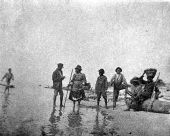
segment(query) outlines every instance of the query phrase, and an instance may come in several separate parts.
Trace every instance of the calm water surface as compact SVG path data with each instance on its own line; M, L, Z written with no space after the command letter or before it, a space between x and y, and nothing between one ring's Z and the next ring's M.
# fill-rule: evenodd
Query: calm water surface
M73 110L73 105L71 101L67 99L66 107L61 109L58 105L59 105L59 97L57 100L57 105L54 109L52 104L53 94L53 89L47 89L34 85L29 84L23 85L21 83L16 85L16 88L10 89L10 93L4 93L4 87L0 86L0 136L29 136L43 136L41 135L48 136L85 136L100 135L97 132L101 133L105 126L107 126L107 120L102 115L99 110L83 107L76 106Z

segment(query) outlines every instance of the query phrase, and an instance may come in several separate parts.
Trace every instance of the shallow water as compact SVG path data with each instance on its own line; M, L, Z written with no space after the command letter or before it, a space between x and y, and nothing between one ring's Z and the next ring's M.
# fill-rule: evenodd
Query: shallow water
M57 100L57 105L54 109L52 104L53 94L53 89L46 89L42 87L37 86L28 84L27 85L17 84L15 89L10 89L9 94L8 92L4 93L4 87L0 87L0 128L0 135L7 136L21 136L19 135L28 136L38 136L42 135L47 136L81 136L104 135L104 129L107 125L106 117L101 114L99 110L80 106L80 107L76 105L75 109L73 109L73 105L71 101L67 100L65 108L60 109L58 105L59 105L59 96Z

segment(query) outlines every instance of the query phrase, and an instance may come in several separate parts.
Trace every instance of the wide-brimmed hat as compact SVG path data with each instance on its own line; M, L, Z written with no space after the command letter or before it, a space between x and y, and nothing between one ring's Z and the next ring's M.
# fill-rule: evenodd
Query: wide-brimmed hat
M114 70L117 72L118 68L122 73L122 68L118 67Z
M58 67L63 67L63 64L62 63L58 63Z
M105 71L103 70L105 69L101 69L100 68L99 73L103 73L103 75Z
M81 69L83 68L79 65L77 65L75 69L83 70Z
M157 69L153 68L150 68L143 71L146 73L147 77L151 77L154 78L157 72Z

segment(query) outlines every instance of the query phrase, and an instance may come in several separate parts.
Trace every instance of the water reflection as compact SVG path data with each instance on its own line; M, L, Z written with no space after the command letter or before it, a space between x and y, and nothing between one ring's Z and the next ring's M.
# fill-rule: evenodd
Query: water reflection
M41 133L42 131L42 136L80 136L93 135L97 136L101 135L105 135L107 134L106 129L107 124L106 117L105 117L100 113L99 109L93 109L83 108L79 106L69 106L65 108L61 108L55 107L53 108L49 119L49 124L42 127Z
M3 95L4 99L3 97L2 106L2 113L0 119L0 131L2 135L2 132L5 136L5 132L6 133L9 131L7 129L9 125L8 122L8 114L7 116L8 111L9 99L9 92L5 92Z
M42 126L41 133L42 131L42 136L49 136L47 135L54 136L58 135L62 136L64 134L63 130L59 128L59 122L61 121L62 111L62 107L59 108L59 112L57 116L56 115L56 111L57 111L54 106L53 107L50 118L49 119L50 125L43 127Z
M73 128L82 126L81 120L82 122L82 117L80 115L80 108L79 106L76 112L75 108L73 108L73 111L69 113L67 117L68 117L68 126Z
M101 136L106 135L105 128L107 126L106 117L104 116L102 120L102 124L100 125L99 117L99 113L100 113L99 109L97 107L96 111L95 124L94 122L93 131L90 133L93 134L95 136Z
M47 102L45 98L49 98L48 92L46 97L43 92L32 94L36 91L30 87L22 90L18 90L11 94L7 93L9 92L3 93L0 97L1 97L0 106L1 110L0 111L0 135L7 136L7 135L12 136L35 136L39 135L46 136L82 136L91 135L92 129L98 130L105 127L100 125L104 122L102 114L94 109L87 107L77 106L73 107L71 102L68 102L66 107L62 108L57 106L53 108L53 106L49 107L51 101ZM37 104L37 96L40 100ZM39 130L41 126L41 131Z
M80 108L79 105L77 110L76 111L74 106L72 112L69 113L67 117L68 119L68 124L69 128L68 126L67 131L69 135L70 136L82 136L83 132L82 123L82 118L80 112Z
M4 99L2 103L2 107L3 115L6 116L7 116L7 110L9 103L9 92L5 92L7 93L4 93L3 97L4 95Z
M53 109L51 113L51 115L49 121L50 121L52 125L56 125L57 122L59 122L62 115L62 107L60 107L58 116L55 115L56 110L54 106Z

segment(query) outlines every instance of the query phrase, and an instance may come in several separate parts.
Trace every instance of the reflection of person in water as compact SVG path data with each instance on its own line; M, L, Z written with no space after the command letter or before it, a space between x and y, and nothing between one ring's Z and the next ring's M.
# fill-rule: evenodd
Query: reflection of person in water
M50 133L54 135L56 135L60 133L60 134L64 132L60 130L57 122L61 122L60 121L62 114L62 107L60 107L58 116L55 115L56 111L55 107L54 106L49 120L51 124Z
M2 120L1 119L2 124L1 125L3 126L0 126L4 133L5 131L6 133L7 126L10 127L8 125L10 124L6 124L10 122L7 122L8 116L7 118L8 114L7 116L9 101L9 93L4 93L4 99L2 103L2 112L1 116Z
M93 129L91 133L92 134L93 134L97 136L98 135L100 131L99 121L98 117L99 119L99 109L97 107L96 111L95 124L93 125Z
M104 130L106 125L106 118L105 117L101 120L103 121L101 125L100 126L99 119L99 110L97 107L96 112L95 125L94 123L92 134L94 134L96 136L100 135L104 135L105 134Z
M9 91L8 93L4 93L4 100L2 105L2 109L5 116L7 113L7 108L9 104Z
M56 110L54 106L53 108L50 119L48 120L53 124L60 121L60 119L62 115L62 108L61 106L59 110L59 114L60 115L56 116L55 115Z
M83 131L83 128L81 128L82 124L81 121L82 123L82 118L80 113L79 110L79 106L76 112L75 110L74 107L72 112L68 114L68 124L71 129L72 127L72 131L70 131L68 132L72 134L69 135L74 135L81 136Z

